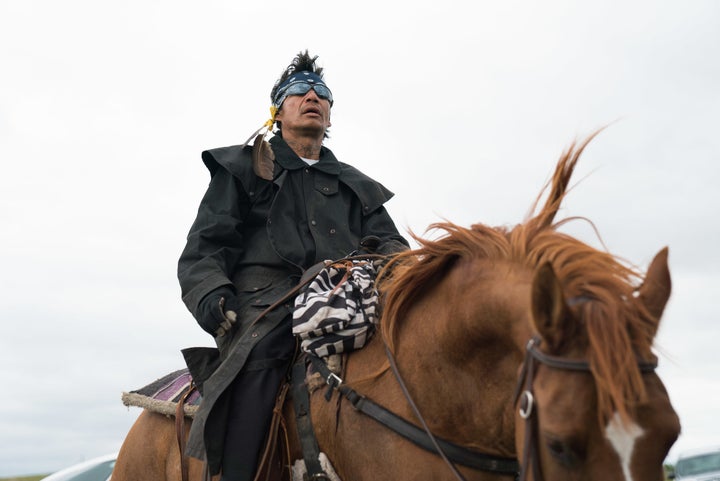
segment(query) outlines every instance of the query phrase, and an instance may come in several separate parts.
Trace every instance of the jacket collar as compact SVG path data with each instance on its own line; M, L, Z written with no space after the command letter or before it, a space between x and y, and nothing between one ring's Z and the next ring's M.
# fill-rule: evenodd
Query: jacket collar
M283 169L294 170L309 167L287 144L282 138L281 134L277 133L269 141L275 154L275 160ZM323 146L320 152L320 161L310 167L331 175L339 175L340 171L340 166L338 161L330 149Z

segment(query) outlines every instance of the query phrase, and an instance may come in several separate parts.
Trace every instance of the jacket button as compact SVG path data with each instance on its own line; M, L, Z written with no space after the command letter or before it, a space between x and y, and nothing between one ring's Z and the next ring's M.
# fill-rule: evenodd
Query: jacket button
M328 192L329 190L329 188L328 187L324 187L321 189L325 192Z
M255 338L258 337L258 333L257 332L253 332L251 335L251 337Z
M311 225L315 226L317 224L315 220L311 220Z
M333 228L330 229L330 234L335 234L336 232L337 231Z

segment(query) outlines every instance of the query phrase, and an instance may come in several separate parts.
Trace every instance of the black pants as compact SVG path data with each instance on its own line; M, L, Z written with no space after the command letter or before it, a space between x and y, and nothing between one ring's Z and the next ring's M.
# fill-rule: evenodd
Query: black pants
M295 339L291 331L290 317L272 331L254 347L244 368L229 387L230 401L223 452L221 481L249 481L253 480L263 445L272 417L272 412L278 391L288 371L295 349Z

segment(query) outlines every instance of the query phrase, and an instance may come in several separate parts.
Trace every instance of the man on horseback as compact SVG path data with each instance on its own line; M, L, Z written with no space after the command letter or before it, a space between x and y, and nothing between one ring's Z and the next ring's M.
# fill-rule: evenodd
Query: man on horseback
M307 51L299 53L274 85L271 93L272 107L268 130L276 123L278 129L267 144L260 135L253 146L245 145L206 150L201 156L212 177L187 238L187 243L179 260L178 274L184 302L201 327L214 337L218 348L194 348L183 351L194 379L203 394L203 401L194 419L187 446L188 455L207 459L211 474L222 472L222 480L252 480L278 390L285 377L297 345L291 331L292 300L283 300L308 268L324 260L341 258L357 250L391 253L407 248L408 242L400 235L383 205L393 194L355 168L340 162L322 143L328 132L333 97L323 78L323 71Z

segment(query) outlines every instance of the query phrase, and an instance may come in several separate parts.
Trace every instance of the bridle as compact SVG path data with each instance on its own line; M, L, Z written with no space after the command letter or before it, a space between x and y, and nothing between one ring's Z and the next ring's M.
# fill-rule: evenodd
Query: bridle
M539 456L537 419L535 406L536 401L533 395L533 383L536 371L536 363L540 363L554 369L590 373L591 367L589 361L569 359L546 354L538 350L542 340L537 336L533 336L527 344L525 358L514 396L514 404L518 405L519 415L525 422L525 428L523 448L523 455L519 480L527 481L529 470L532 470L532 481L541 481L541 473ZM638 361L638 367L642 373L653 373L657 366L657 361Z

